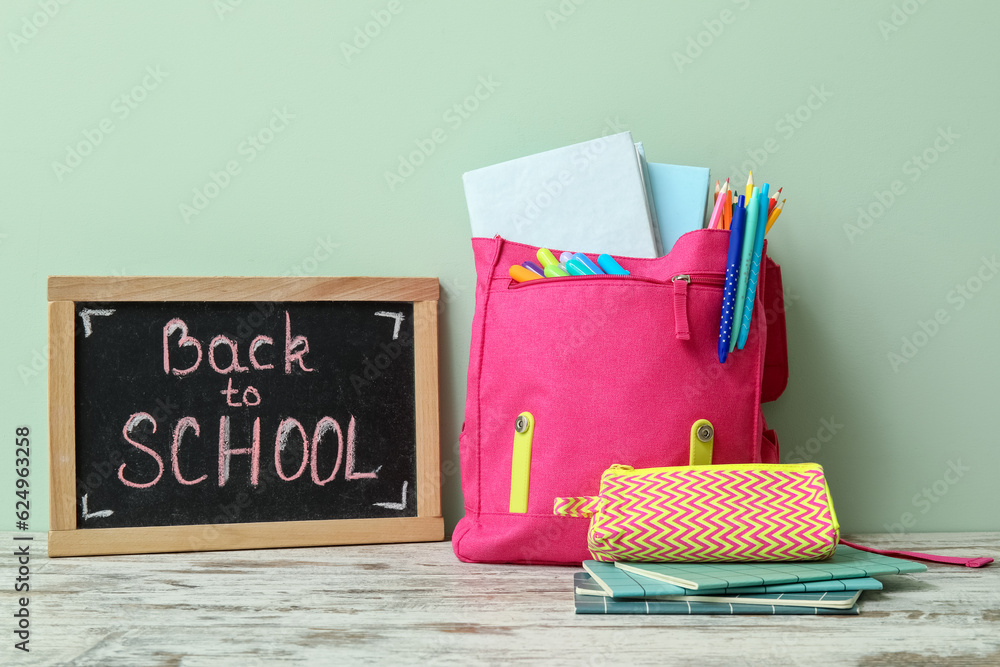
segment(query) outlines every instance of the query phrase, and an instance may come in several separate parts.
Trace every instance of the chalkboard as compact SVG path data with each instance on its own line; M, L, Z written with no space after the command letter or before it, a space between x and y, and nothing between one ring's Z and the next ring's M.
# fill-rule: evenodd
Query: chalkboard
M303 288L302 279L243 279L132 279L51 279L50 302L72 307L72 325L64 321L68 308L49 318L56 337L69 344L66 328L72 327L72 392L72 447L73 523L52 528L57 537L85 538L83 553L231 548L298 545L303 539L231 539L258 525L282 534L304 525L322 533L308 543L398 541L399 535L371 533L385 519L384 529L420 519L420 498L435 498L434 516L439 517L436 427L437 396L426 396L427 345L436 346L436 301L372 297L413 290L407 279L395 279L395 287L358 291L357 283L327 282L326 300ZM429 470L417 430L426 430L427 402L433 398L433 470ZM145 538L167 529L181 538L150 546ZM131 530L142 540L123 551L121 530ZM69 380L66 367L53 375L52 384ZM427 320L434 314L434 342L429 342ZM100 536L116 533L111 552ZM293 297L254 299L261 292ZM69 291L73 300L51 297ZM242 523L243 532L224 533ZM60 422L54 433L70 431ZM367 527L356 540L357 524ZM212 284L217 292L205 299Z

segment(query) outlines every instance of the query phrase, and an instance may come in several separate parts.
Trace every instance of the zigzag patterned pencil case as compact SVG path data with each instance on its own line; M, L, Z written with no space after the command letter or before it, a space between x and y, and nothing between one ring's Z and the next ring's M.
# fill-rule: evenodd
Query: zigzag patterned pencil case
M602 474L599 496L555 499L555 515L591 517L587 545L595 561L691 562L820 560L833 554L839 539L839 527L821 465L812 463L783 465L775 464L703 465L638 469L614 464Z

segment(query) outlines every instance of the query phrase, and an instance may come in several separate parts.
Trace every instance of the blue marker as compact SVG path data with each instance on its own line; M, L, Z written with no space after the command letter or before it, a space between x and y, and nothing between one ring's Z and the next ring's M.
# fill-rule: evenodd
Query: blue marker
M730 341L732 332L742 246L746 216L746 210L744 206L744 195L740 195L730 228L730 237L728 250L727 267L723 297L718 348L718 356L720 363L725 363L730 350Z
M592 271L585 265L574 258L566 262L566 270L572 275L579 276L594 275Z
M630 275L630 272L622 267L614 258L607 254L601 254L598 258L598 264L607 274L614 275Z
M594 275L603 275L605 272L596 264L585 255L579 252L573 255L573 259L580 262L590 270Z

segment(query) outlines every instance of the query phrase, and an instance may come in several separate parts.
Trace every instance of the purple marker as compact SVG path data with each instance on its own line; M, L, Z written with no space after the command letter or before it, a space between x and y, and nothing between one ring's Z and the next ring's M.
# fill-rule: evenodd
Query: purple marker
M523 262L521 266L537 274L542 277L545 277L544 271L540 266L535 263L530 261L525 261L527 262Z
M564 264L573 258L574 253L568 252L563 252L560 256L560 263Z

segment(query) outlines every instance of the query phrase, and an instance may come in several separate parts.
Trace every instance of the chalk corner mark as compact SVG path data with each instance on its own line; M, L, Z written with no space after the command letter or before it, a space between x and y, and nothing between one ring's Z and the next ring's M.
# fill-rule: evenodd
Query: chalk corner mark
M90 337L93 331L92 322L90 318L94 316L111 316L115 311L115 309L96 309L82 308L78 314L82 320L84 331L84 337Z
M104 518L112 515L114 510L107 509L94 512L89 512L88 507L88 494L84 494L82 497L82 519L87 520L94 518Z
M401 502L397 503L393 502L387 502L373 503L373 505L395 510L406 510L406 496L408 484L408 480L403 482L401 497Z
M401 324L405 317L404 312L382 311L378 311L373 314L376 316L392 318L395 320L394 325L392 339L394 340L398 339Z

